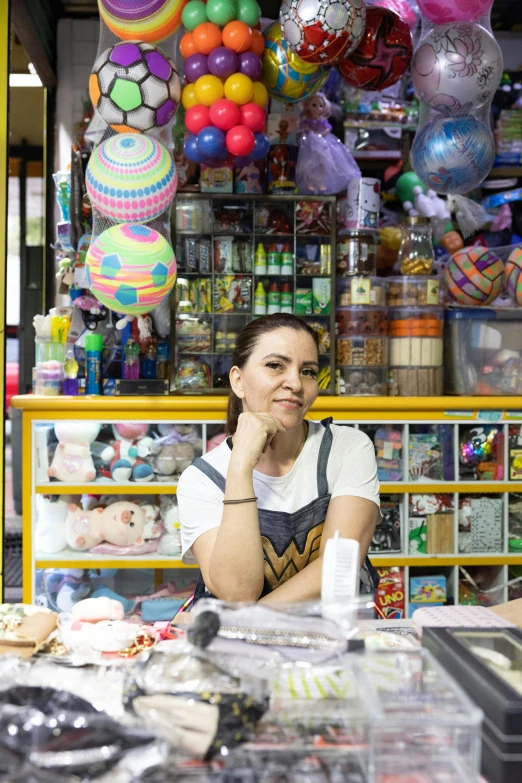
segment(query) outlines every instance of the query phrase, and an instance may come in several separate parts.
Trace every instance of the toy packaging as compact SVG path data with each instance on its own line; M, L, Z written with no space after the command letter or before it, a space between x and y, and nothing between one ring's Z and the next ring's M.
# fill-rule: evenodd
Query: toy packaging
M494 426L463 428L460 439L460 480L473 479L492 481L504 479L504 437L502 428Z
M268 159L268 192L272 194L285 194L297 193L297 187L295 177L298 149L296 145L288 144L277 144L270 147Z
M401 481L403 477L403 468L401 455L402 451L402 431L391 426L385 426L378 429L375 434L374 443L376 452L378 477L379 481L386 481L388 482Z
M252 281L250 277L226 275L221 277L216 277L214 281L214 310L216 313L239 312L251 312L252 308L252 293L251 291Z
M415 577L410 577L410 601L413 603L445 603L447 598L446 577L441 575L439 576Z
M409 466L410 480L428 479L435 480L443 479L442 472L441 447L438 435L434 433L422 434L410 433L409 440Z
M235 167L234 172L234 193L239 194L248 193L261 194L266 192L266 169L265 160L260 161L252 161L243 166Z
M400 496L381 496L381 518L376 526L370 547L370 552L380 552L401 551L401 519L403 510L403 506Z
M233 193L233 168L230 164L215 168L201 165L200 182L200 186L201 192L208 193Z
M404 619L405 609L405 594L404 571L400 567L377 568L380 577L380 581L375 600L379 613L387 619Z
M297 144L297 139L298 117L294 114L275 112L268 113L267 128L267 134L271 144Z
M410 517L409 522L409 527L408 546L410 554L427 554L427 520L426 515L422 517Z

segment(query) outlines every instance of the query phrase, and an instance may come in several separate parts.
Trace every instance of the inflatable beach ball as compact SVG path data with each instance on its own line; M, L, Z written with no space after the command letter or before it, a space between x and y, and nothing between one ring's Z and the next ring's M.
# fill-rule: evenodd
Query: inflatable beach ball
M117 132L146 132L167 125L173 118L180 100L181 88L179 76L173 63L161 50L151 44L138 42L122 42L104 51L95 61L89 82L89 92L92 103L106 122Z
M106 217L117 222L147 222L157 217L169 208L176 194L177 180L176 169L170 155L164 146L148 136L133 134L118 134L108 139L96 148L92 154L86 172L86 187L93 207Z
M448 261L444 271L444 279L448 293L453 300L462 305L488 305L498 296L502 288L504 279L504 265L502 260L492 251L484 247L467 247L455 253Z
M508 291L518 305L522 306L522 246L519 245L512 250L506 261L505 268L505 274Z
M101 17L109 29L118 37L125 40L137 40L151 43L155 43L163 40L173 33L180 25L182 12L187 0L98 0L99 12Z
M316 92L326 83L330 71L330 67L322 67L302 60L292 51L283 36L279 22L274 22L264 31L265 47L263 55L263 73L262 80L271 96L287 102L295 102L311 96Z
M149 312L156 308L172 289L176 278L176 261L172 247L158 232L146 226L137 224L123 224L114 226L106 230L91 244L86 260L86 270L89 287L94 296L107 307L116 312L135 316Z

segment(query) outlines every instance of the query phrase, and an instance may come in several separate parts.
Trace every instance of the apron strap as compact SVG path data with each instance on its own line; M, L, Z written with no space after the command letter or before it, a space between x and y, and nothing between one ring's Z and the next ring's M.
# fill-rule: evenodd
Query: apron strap
M224 476L205 460L201 456L192 461L192 465L202 471L223 493L225 492L226 482Z
M323 435L319 452L317 467L317 481L318 497L324 497L328 494L327 467L333 441L333 436L330 427L333 420L331 416L321 421L321 423L325 429Z

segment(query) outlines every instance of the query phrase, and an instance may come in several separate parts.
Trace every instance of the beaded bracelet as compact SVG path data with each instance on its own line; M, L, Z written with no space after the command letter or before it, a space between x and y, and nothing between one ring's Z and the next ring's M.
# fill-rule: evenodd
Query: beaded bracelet
M250 498L243 499L229 500L223 500L223 504L225 505L230 504L240 504L245 503L256 502L258 498L257 497L254 497Z

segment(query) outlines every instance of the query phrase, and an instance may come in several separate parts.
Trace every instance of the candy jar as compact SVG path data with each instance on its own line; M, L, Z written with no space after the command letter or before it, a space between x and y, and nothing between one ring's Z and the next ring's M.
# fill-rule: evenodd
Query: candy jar
M434 252L432 242L432 232L430 219L418 216L406 218L402 230L402 240L398 258L401 273L405 275L430 274L434 260Z

